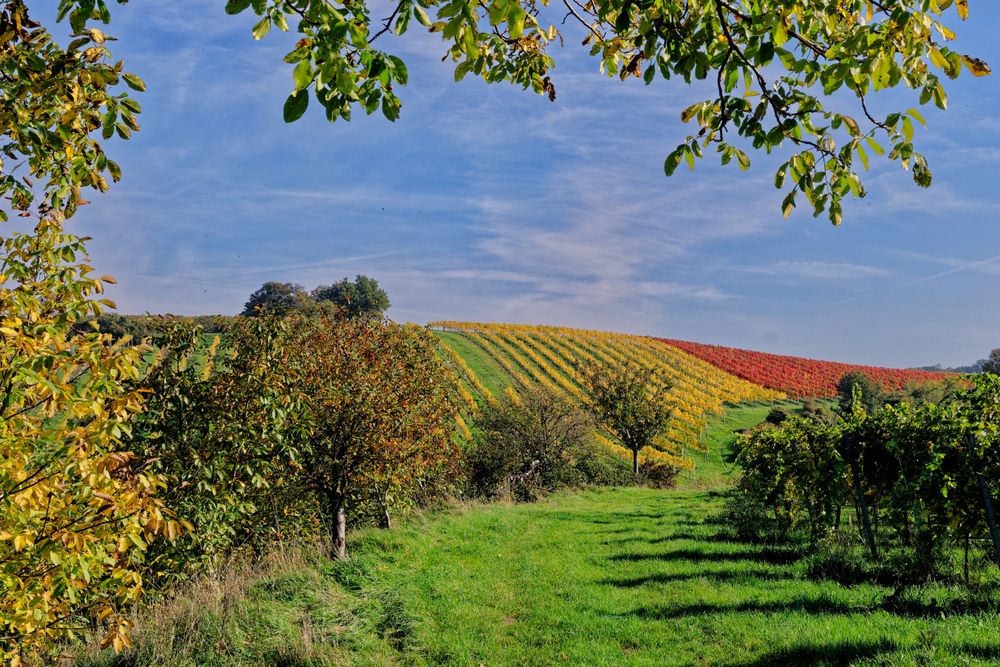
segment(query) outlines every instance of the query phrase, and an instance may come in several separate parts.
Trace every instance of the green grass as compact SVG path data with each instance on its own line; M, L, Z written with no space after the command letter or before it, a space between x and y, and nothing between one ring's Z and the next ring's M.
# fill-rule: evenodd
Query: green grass
M352 558L343 564L318 563L305 572L286 574L254 585L226 631L215 630L208 649L219 636L244 638L255 650L243 650L244 661L214 652L203 664L264 664L280 655L280 664L423 665L823 665L988 665L1000 662L1000 628L993 610L947 615L933 604L952 593L943 587L922 590L902 614L881 608L891 589L865 582L852 587L805 579L806 562L795 551L732 541L723 525L708 519L722 508L722 496L713 492L622 488L558 494L537 504L460 507L416 518L394 531L363 530L351 539ZM304 618L311 629L308 653L300 646ZM279 653L283 640L300 648ZM200 664L175 655L173 664Z
M694 470L682 474L678 481L679 487L685 489L719 489L730 485L737 471L734 465L735 452L734 448L737 438L737 431L750 428L764 421L770 411L778 407L791 411L801 408L801 403L789 400L779 402L741 405L729 407L720 415L714 415L709 418L701 439L702 444L706 450L704 454L690 454L695 463Z
M443 341L453 349L462 357L486 388L499 398L510 384L510 379L505 371L484 351L477 345L465 333L433 330L432 334Z

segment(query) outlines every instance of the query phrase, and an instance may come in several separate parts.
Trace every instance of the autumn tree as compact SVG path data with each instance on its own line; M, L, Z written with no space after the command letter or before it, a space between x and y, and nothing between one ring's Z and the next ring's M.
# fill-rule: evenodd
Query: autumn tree
M448 400L444 371L425 330L369 320L345 321L323 316L310 318L298 317L290 324L285 374L300 406L295 437L301 477L323 502L330 525L331 553L335 558L345 558L347 514L350 505L368 494L377 493L387 513L394 495L398 496L428 476L453 466L457 452L451 437L454 426L454 411Z
M86 258L85 239L65 232L66 221L85 203L84 188L106 191L121 171L93 135L128 137L135 128L139 104L123 92L124 84L142 90L143 82L110 58L103 33L83 26L91 11L73 20L74 38L64 49L28 13L25 3L13 0L0 3L0 209L5 228L0 245L0 626L0 661L16 664L45 653L57 640L92 622L106 627L105 644L121 650L128 642L127 606L142 594L144 582L141 574L146 546L159 534L177 535L184 527L169 516L155 496L163 481L143 471L141 460L123 446L135 414L143 408L142 395L126 386L139 375L144 348L114 345L109 336L76 326L114 304L101 296L109 277L99 277ZM17 223L7 222L9 213L17 215Z
M327 301L334 304L340 309L342 316L348 319L382 319L391 304L387 293L378 284L377 280L358 274L353 282L345 278L329 286L319 286L311 292L312 299L319 302Z
M633 454L633 474L639 475L639 451L653 445L655 439L666 432L673 412L669 392L672 386L669 382L658 376L655 369L643 367L636 364L627 363L615 366L595 364L581 369L590 409L611 436Z

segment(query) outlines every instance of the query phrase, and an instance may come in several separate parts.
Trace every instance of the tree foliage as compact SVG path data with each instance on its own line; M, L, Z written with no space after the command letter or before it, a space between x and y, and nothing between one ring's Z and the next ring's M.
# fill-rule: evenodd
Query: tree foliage
M318 302L328 301L336 305L346 319L383 319L385 311L391 306L388 295L378 284L377 280L358 274L353 282L345 278L329 286L319 286L311 292L312 299Z
M294 283L286 283L274 281L267 281L251 295L245 304L241 316L254 317L262 315L283 316L304 307L308 300L308 295L302 286Z
M672 386L669 382L659 376L655 370L635 364L625 364L613 367L599 364L583 368L582 373L587 394L588 406L601 424L621 445L633 453L633 474L639 475L639 451L653 445L655 439L665 433L669 425L673 409L668 393Z
M484 496L532 500L544 492L583 481L583 475L573 463L589 456L595 446L591 437L595 423L579 403L565 395L543 387L521 387L515 402L509 398L487 405L476 423L480 430L475 445L467 455L470 485L476 493Z
M143 412L137 416L128 441L129 448L150 463L148 468L166 482L159 499L177 516L192 524L195 536L172 543L159 542L150 547L155 556L152 571L159 589L228 557L239 547L256 548L269 539L316 530L316 510L294 483L297 473L290 455L289 432L296 414L295 393L288 388L284 372L286 325L279 317L235 318L222 336L205 336L200 329L175 322L153 341L156 352L135 387L147 397Z
M991 73L986 62L951 48L956 36L949 23L969 16L968 0L826 0L822 2L790 2L786 0L689 0L647 4L618 0L562 1L560 10L549 9L547 0L493 0L475 5L459 0L396 0L387 10L388 16L373 16L370 3L335 4L326 0L227 0L226 11L235 14L251 8L260 18L252 37L262 39L272 27L299 32L302 37L284 59L293 67L294 88L283 109L286 122L302 117L312 96L330 120L349 119L355 107L396 120L401 109L396 87L406 84L409 75L402 59L380 48L389 35L402 36L415 21L443 38L458 81L471 73L489 82L506 81L556 99L551 46L584 35L583 43L608 77L641 77L648 85L658 78L711 81L717 94L687 107L680 117L698 128L667 156L664 167L668 176L683 162L694 168L695 161L713 149L724 164L735 162L742 170L750 167L749 149L787 156L775 174L775 186L786 191L780 208L786 216L804 198L816 216L824 212L835 225L841 223L844 198L866 196L859 172L868 170L871 159L883 157L909 170L918 186L930 186L931 174L926 158L914 148L915 127L926 123L917 106L932 103L942 110L948 106L943 79L955 79L964 68L977 77ZM912 91L914 106L880 113L875 106L878 91L903 87ZM578 32L563 34L565 19L575 19Z
M84 202L83 188L105 191L121 172L92 135L128 137L137 127L139 104L122 92L120 84L142 90L142 81L111 60L103 33L74 22L74 39L63 49L29 14L24 2L9 0L0 4L0 189L0 221L7 221L9 211L34 223L6 228L0 265L0 499L0 657L15 664L41 652L89 618L107 628L105 643L121 649L127 642L128 622L121 609L141 595L144 583L140 573L147 544L159 534L175 536L183 530L154 497L162 480L142 470L143 462L123 447L134 415L142 408L142 396L126 385L138 376L142 349L114 345L108 335L79 331L75 325L114 304L100 296L111 277L97 278L86 260L85 240L64 232L64 224Z
M988 535L986 501L997 498L1000 488L1000 377L980 373L939 403L884 405L869 413L859 399L836 426L791 416L779 426L757 428L742 444L738 458L744 469L739 486L750 503L774 513L785 533L797 526L808 526L814 545L836 527L835 509L852 502L868 524L874 527L871 540L891 545L906 555L895 574L903 584L924 581L935 574L947 544L963 544L967 555L971 538Z
M1000 348L992 350L988 358L982 362L982 371L985 372L1000 375Z
M345 535L348 505L369 500L381 504L387 515L391 506L407 495L403 492L453 470L458 451L452 439L454 409L448 400L444 371L428 333L418 328L367 320L342 322L328 316L314 318L299 317L290 324L291 335L286 342L287 365L284 372L299 405L295 456L303 481L322 501L331 530L332 556L343 558L346 554Z
M854 403L860 401L862 407L868 412L875 412L885 401L885 395L881 387L866 374L859 371L853 371L844 374L837 383L838 400L842 412L849 414Z

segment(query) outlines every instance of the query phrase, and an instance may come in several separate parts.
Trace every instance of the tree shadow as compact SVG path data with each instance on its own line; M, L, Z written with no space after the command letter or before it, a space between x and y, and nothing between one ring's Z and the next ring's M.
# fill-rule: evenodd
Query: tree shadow
M738 552L706 552L693 549L677 549L653 554L635 553L621 553L610 556L609 560L619 562L650 561L674 561L683 560L695 562L737 562L741 561L762 562L778 565L788 565L798 561L803 557L798 551L765 547L756 551Z
M827 644L806 644L774 650L751 660L729 663L729 667L772 667L777 665L788 666L810 665L845 666L853 664L860 660L873 658L886 653L890 653L898 649L898 645L890 640L884 639L879 641L861 642L844 641Z
M638 577L620 578L608 578L596 582L605 585L627 589L636 588L648 585L663 584L702 579L717 582L741 581L754 579L771 581L794 580L795 578L786 574L764 570L724 570L716 572L682 573L662 573Z
M759 667L813 665L842 666L852 665L860 661L903 650L906 648L889 639L882 639L877 641L854 642L844 641L822 644L805 644L777 649L750 660L727 663L728 667ZM945 644L944 647L950 657L961 657L993 662L1000 660L1000 647L965 644ZM927 656L927 664L933 664L933 657Z
M639 607L628 615L647 620L667 620L711 614L771 613L800 612L812 614L838 614L865 613L871 611L870 608L849 604L822 596L815 597L799 597L786 600L763 601L728 604L699 603L686 605L655 607Z

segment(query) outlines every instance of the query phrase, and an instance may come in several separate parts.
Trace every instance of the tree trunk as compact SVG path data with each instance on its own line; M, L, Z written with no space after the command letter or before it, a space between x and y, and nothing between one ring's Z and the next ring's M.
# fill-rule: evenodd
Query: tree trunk
M387 530L392 528L392 523L391 516L388 504L386 501L381 501L381 509L382 515L380 518L380 528Z
M346 549L346 511L343 494L338 492L330 492L328 496L331 519L331 534L330 557L339 560L345 559L347 554Z
M633 472L636 477L640 476L639 475L639 471L638 450L633 448Z

